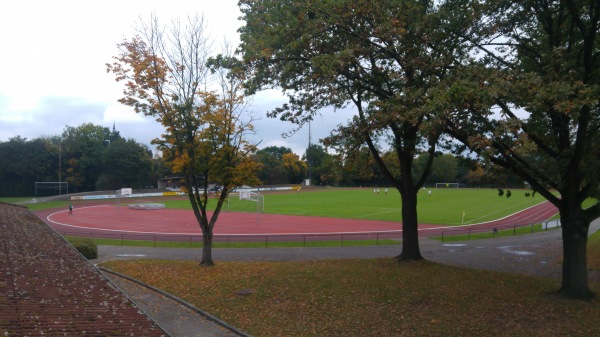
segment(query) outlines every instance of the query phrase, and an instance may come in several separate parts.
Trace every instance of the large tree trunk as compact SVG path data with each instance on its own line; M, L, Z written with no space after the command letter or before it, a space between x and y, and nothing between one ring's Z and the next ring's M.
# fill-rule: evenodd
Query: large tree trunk
M403 227L402 237L403 237L401 254L397 257L399 261L409 261L422 260L423 258L420 252L418 232L417 203L416 191L412 188L404 188L405 193L402 194L402 229Z
M214 266L214 263L212 259L212 250L213 234L211 230L209 229L204 229L203 232L203 241L202 256L200 264L200 266Z
M578 207L563 206L560 210L561 218L563 242L563 254L562 283L560 293L570 298L587 299L593 298L594 294L589 288L588 284L587 261L587 245L588 231L590 223L587 221Z

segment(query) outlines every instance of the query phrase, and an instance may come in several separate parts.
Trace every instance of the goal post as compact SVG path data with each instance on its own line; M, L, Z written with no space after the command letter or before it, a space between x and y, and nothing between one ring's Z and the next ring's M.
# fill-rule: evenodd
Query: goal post
M120 198L130 196L132 193L132 188L120 188L122 189L115 190L115 204L117 213L119 212L120 200Z
M69 194L68 183L69 182L35 182L35 195L36 195L43 190L48 191L48 190L52 190L56 191L58 195L67 194Z
M436 189L441 188L459 188L459 183L455 183L457 182L453 183L436 183L435 187Z
M264 196L261 194L256 192L246 191L240 191L239 194L240 200L246 200L256 202L257 206L256 210L258 214L264 211Z
M242 200L246 200L250 199L251 193L251 191L247 190L240 190L239 193L239 199Z
M239 190L239 196L240 202L244 203L244 202L248 201L256 203L254 212L256 213L256 222L259 223L261 222L261 215L264 211L264 197L261 193L254 192L247 190Z

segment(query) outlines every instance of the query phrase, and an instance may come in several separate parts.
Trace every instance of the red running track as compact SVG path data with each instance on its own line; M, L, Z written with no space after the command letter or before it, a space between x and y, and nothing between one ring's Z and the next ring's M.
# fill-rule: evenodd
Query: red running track
M188 210L170 209L148 210L135 210L125 206L103 205L95 205L76 208L71 216L67 210L50 210L38 212L38 216L62 234L75 235L105 234L116 235L190 236L202 235L192 212ZM357 236L365 234L388 234L397 238L402 231L402 224L398 222L286 215L222 212L214 229L214 236L288 236L311 236L340 234ZM557 209L547 201L498 220L476 224L460 226L429 225L425 224L418 225L420 236L439 236L444 231L453 230L484 230L509 228L543 222L557 213Z

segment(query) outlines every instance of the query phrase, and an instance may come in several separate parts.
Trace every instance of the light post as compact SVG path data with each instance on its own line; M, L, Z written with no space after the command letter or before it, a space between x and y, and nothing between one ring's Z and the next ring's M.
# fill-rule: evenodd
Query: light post
M309 128L308 143L308 148L306 152L306 156L308 164L308 178L307 185L308 185L312 186L311 175L311 158L310 154L311 150L311 121L309 120L308 124Z
M61 192L62 182L62 159L62 149L61 151L62 145L61 147L62 142L62 138L59 138L59 168L58 172L59 188L59 195L61 195L62 191Z

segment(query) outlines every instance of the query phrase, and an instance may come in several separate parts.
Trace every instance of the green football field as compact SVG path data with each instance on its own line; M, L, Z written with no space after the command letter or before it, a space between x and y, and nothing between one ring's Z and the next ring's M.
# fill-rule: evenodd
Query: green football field
M401 221L401 201L399 193L394 189L388 187L388 193L383 192L385 188L380 188L379 194L374 193L372 188L357 189L353 188L327 188L306 190L300 192L274 193L264 193L264 213L364 219L396 221ZM418 196L418 215L420 223L454 225L476 223L498 219L545 201L542 196L525 197L526 190L511 190L512 194L510 198L498 196L498 191L494 189L438 189L432 188L430 197L427 190L420 192ZM251 201L240 201L237 196L232 195L223 210L255 212L257 204ZM185 200L166 202L168 208L189 208L189 201Z
M380 188L379 194L374 193L372 188L325 188L321 189L307 189L300 192L264 192L264 213L363 219L401 221L401 201L399 193L394 189L388 187L388 194L384 192L385 188ZM511 190L512 194L510 198L498 196L497 189L464 189L448 188L438 189L432 188L430 197L427 190L420 192L418 196L418 223L431 224L455 225L476 223L498 219L545 201L539 194L534 197L526 197L527 190ZM256 212L258 203L239 199L238 195L231 195L224 206L223 211L233 211ZM189 201L185 198L162 197L155 201L164 203L169 208L191 209ZM66 207L67 201L27 205L33 210L55 207ZM8 203L12 200L2 200Z
M265 213L273 213L305 215L399 221L401 220L401 201L399 193L394 189L388 188L388 194L384 194L384 188L380 188L379 194L374 193L372 189L332 189L316 192L281 194L265 194ZM421 191L418 196L418 214L420 223L439 224L462 224L464 211L464 223L472 223L498 219L544 201L542 197L524 197L525 191L513 191L510 198L498 196L497 190L487 189L431 189L431 196L425 191Z

